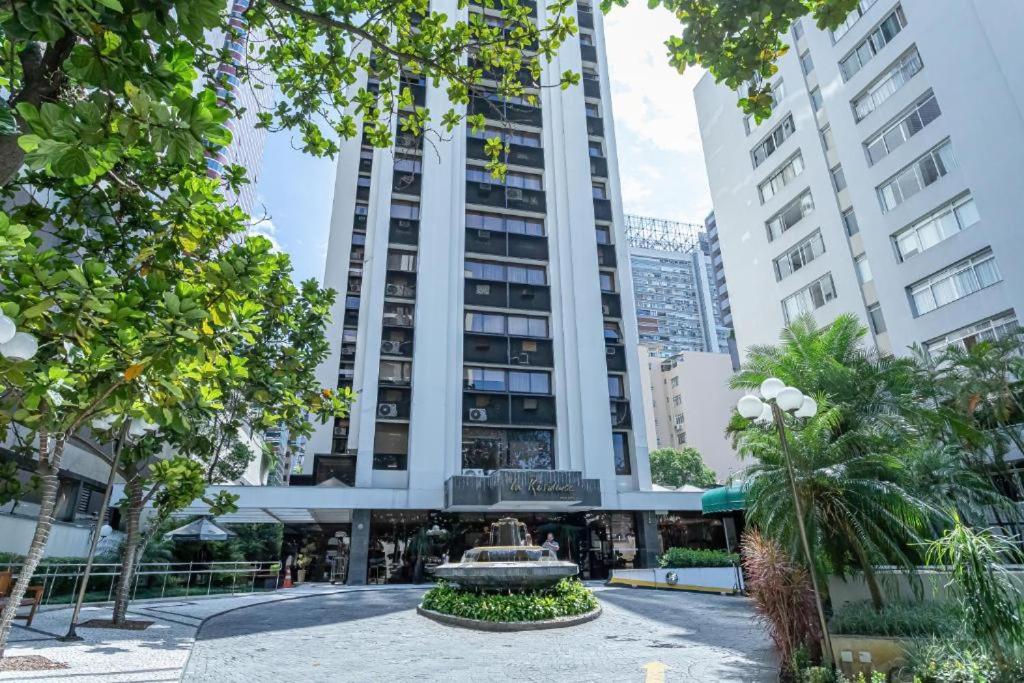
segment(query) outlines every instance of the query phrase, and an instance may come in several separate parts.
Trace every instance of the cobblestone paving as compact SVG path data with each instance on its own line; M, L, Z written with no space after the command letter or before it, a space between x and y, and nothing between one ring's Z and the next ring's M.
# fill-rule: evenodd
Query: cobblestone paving
M236 610L210 619L202 626L182 680L187 682L340 681L429 681L489 683L502 681L625 682L645 681L645 664L664 665L666 683L729 681L775 681L776 661L769 641L754 620L749 603L742 598L624 588L597 588L604 612L600 618L584 625L557 630L516 633L486 633L440 625L414 613L423 590L409 589L328 595Z

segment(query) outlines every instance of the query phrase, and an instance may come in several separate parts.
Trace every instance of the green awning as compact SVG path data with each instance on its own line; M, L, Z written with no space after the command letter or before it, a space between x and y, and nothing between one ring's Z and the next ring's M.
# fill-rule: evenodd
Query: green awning
M702 510L703 514L713 514L744 510L746 506L746 492L742 482L708 490L701 497Z

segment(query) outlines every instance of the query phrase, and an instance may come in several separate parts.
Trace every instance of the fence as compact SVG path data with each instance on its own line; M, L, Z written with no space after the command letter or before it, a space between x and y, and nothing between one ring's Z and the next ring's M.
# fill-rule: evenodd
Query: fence
M278 587L280 562L242 562L140 563L135 574L131 591L131 598L185 597L226 593L251 593L260 590L273 590ZM38 566L33 576L32 585L43 585L43 604L67 604L74 601L85 567L85 563L43 563ZM120 563L94 563L87 583L86 602L111 601L120 573ZM23 565L19 563L0 563L0 570L11 570L16 576Z

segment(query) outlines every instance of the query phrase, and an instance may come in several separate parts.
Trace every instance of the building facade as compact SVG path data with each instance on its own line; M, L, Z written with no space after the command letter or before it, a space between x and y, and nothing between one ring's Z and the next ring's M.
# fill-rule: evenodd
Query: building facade
M633 280L639 340L655 356L667 358L685 351L727 353L730 333L723 320L719 302L719 288L714 278L714 266L711 253L712 243L703 226L659 219L630 215L625 218Z
M740 95L704 78L694 90L736 337L741 351L753 344L778 342L779 330L798 313L810 312L822 326L841 313L853 313L870 328L872 341L880 350L900 354L917 342L931 351L996 335L1015 325L1024 302L1024 271L1013 266L1017 219L1024 211L1017 170L1019 151L1024 148L1024 59L1015 42L1024 21L1024 6L1012 0L970 0L939 4L926 0L863 0L837 31L819 31L807 17L795 23L787 37L791 47L770 82L775 101L771 116L759 124L736 107Z
M320 562L306 576L323 577L327 567L349 583L413 581L446 556L454 558L485 537L487 524L512 513L526 523L536 542L552 532L561 544L560 557L578 562L584 577L601 578L616 566L650 566L662 546L661 533L687 515L712 540L720 524L700 521L699 493L655 493L650 482L630 263L621 201L601 14L584 2L569 7L581 27L545 68L541 83L569 70L583 74L581 87L536 89L537 102L505 100L487 87L473 93L467 113L483 113L488 125L482 134L460 125L441 141L399 135L394 149L375 149L359 136L341 143L324 284L340 293L328 333L332 350L318 373L323 386L351 387L358 395L350 415L316 431L308 441L302 473L291 472L287 486L237 487L239 511L223 521L284 521L287 547ZM403 77L417 105L438 113L450 108L445 91L410 75ZM484 138L495 134L508 142L506 179L498 180L485 169ZM432 8L458 20L473 12L496 22L497 12L440 0ZM525 2L540 23L546 21L544 3Z

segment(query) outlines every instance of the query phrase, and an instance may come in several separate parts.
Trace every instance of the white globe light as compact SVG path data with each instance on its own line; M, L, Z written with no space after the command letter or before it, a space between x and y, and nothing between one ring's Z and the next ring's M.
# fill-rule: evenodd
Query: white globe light
M771 377L763 381L760 386L760 392L763 398L767 400L774 399L783 388L787 385L778 378Z
M809 396L804 396L803 401L799 409L793 414L797 417L804 418L810 418L815 416L817 412L817 404L815 400Z
M36 353L38 349L38 343L33 335L22 332L16 332L10 340L5 343L0 344L0 354L9 359L18 361L31 359Z
M762 414L763 408L763 403L759 398L753 395L747 395L738 400L737 409L740 415L747 419L753 419L758 417Z
M14 336L17 330L14 321L9 317L2 313L0 313L0 344L4 344L10 341Z
M776 402L782 410L788 412L793 411L801 407L803 400L803 395L798 389L791 387L785 387L776 395Z
M767 404L763 404L762 414L757 418L756 417L756 422L765 425L771 424L774 419L773 411L771 406Z
M100 528L100 536L104 538L108 537L113 531L112 526L105 524Z

